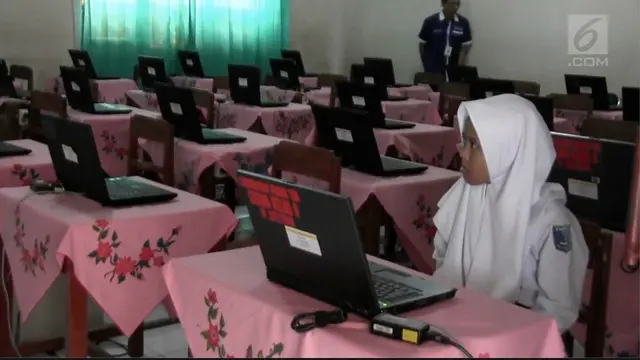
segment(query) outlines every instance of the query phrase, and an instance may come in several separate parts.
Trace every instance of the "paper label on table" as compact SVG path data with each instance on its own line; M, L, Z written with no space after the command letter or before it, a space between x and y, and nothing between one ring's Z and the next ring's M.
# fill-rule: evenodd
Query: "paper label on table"
M78 157L74 150L69 146L67 145L62 144L63 152L66 159L71 162L78 163Z
M79 66L81 67L85 67L85 63L84 60L80 59L78 59L78 62L77 60Z
M307 232L294 228L285 225L285 229L289 243L293 247L298 249L318 256L322 256L322 254L317 237L317 236L311 233Z
M373 325L373 330L379 332L391 335L393 334L393 329L390 327L375 323Z
M80 87L77 83L72 81L71 83L71 87L73 91L77 92L81 91Z
M352 101L354 105L355 106L364 107L366 106L366 102L364 97L356 96L352 96Z
M353 137L351 131L346 129L336 127L335 130L336 136L338 140L352 143L353 141Z
M152 67L147 67L147 73L152 76L156 76L156 72L154 68Z
M374 85L375 83L374 78L372 77L364 77L364 83L370 85Z
M598 184L590 182L574 179L568 179L568 193L571 195L577 196L594 200L598 200Z
M280 72L280 77L288 79L289 77L287 72L282 70Z
M445 50L444 51L444 56L446 57L450 57L452 52L452 47L450 46L446 46Z
M194 64L193 60L191 59L186 59L185 63L186 63L187 66L193 66Z
M247 87L248 85L248 83L247 78L238 78L238 85L241 87Z
M180 104L174 103L170 103L170 107L173 114L179 115L183 115L183 113Z
M590 87L583 86L579 87L579 93L582 94L591 94L592 92L592 88Z

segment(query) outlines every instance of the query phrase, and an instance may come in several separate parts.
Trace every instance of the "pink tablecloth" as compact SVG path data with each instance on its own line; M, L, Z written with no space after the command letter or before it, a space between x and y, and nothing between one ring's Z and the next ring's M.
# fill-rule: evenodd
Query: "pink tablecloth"
M555 116L558 117L568 119L576 134L578 133L583 121L587 118L587 113L582 111L567 110L555 109ZM604 119L609 120L622 120L622 111L593 111L592 116L594 118Z
M323 87L320 89L311 90L305 93L308 102L317 104L321 105L330 106L331 91L331 87Z
M214 83L214 78L202 78L182 76L175 76L171 78L173 82L176 86L183 87L203 89L204 90L213 91Z
M113 79L111 80L94 80L97 84L99 93L98 98L100 102L119 104L126 104L125 93L128 91L138 89L137 83L130 79ZM49 80L46 85L45 90L48 91L64 94L65 92L61 77L57 77Z
M438 112L438 108L437 103L429 101L412 99L408 99L404 101L383 101L383 109L387 118L402 120L417 123L437 125L441 124L442 120Z
M31 140L26 139L24 140L13 140L7 142L15 145L32 150L30 154L22 156L15 156L0 158L0 187L18 187L31 184L31 181L38 179L53 182L57 179L51 160L47 145Z
M375 135L380 154L385 154L388 147L394 145L398 151L402 155L409 158L414 161L443 168L449 168L451 162L457 151L456 147L458 136L453 128L426 124L417 124L413 129L397 129L393 130L379 129L374 130Z
M28 187L0 189L0 228L11 270L15 292L24 321L60 273L65 256L73 262L76 277L94 299L126 335L130 335L146 317L168 295L159 269L170 258L205 253L234 230L237 220L232 212L224 205L174 189L180 194L176 200L161 204L123 208L106 208L78 194L71 193L38 195L33 194Z
M355 315L350 315L346 323L315 329L305 335L291 331L290 324L294 316L300 313L334 309L327 304L270 282L266 279L264 263L259 249L254 247L171 260L163 270L164 277L191 350L194 357L233 357L340 358L463 358L461 352L453 347L428 343L418 346L379 337L369 333L367 321ZM488 297L466 289L459 289L455 299L411 312L408 316L419 319L439 328L461 343L475 358L495 357L556 358L565 356L558 329L553 319Z
M426 85L414 85L407 87L392 87L388 89L389 95L396 96L404 96L413 99L431 101L431 96L429 95L433 92L430 86Z
M157 97L155 93L146 92L142 90L131 90L126 92L126 98L131 106L146 110L155 112L160 113L159 103L158 105ZM200 109L203 115L203 119L206 123L206 118L209 110L201 106ZM214 96L217 100L221 100L222 101L226 99L225 95L216 93Z

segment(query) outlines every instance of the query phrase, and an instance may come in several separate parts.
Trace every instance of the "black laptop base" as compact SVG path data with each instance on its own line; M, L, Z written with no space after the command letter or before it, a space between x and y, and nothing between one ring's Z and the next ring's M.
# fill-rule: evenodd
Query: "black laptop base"
M0 158L16 156L22 156L30 154L32 150L18 146L5 142L0 142Z

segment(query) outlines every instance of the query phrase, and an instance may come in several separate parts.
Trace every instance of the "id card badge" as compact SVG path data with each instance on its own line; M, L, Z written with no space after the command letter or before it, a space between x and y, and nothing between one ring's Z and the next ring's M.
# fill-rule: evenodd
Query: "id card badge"
M452 51L452 47L448 45L447 45L444 52L444 56L449 57L451 56Z

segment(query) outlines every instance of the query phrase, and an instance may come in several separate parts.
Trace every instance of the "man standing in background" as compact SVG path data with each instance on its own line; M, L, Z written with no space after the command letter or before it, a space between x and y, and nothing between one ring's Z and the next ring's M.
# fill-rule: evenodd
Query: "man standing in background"
M472 43L471 31L469 23L467 19L461 15L457 14L460 4L460 0L441 0L442 6L442 11L434 14L426 18L423 23L422 27L418 36L421 40L420 47L420 52L425 72L438 73L446 75L446 69L451 66L465 65L468 51Z

